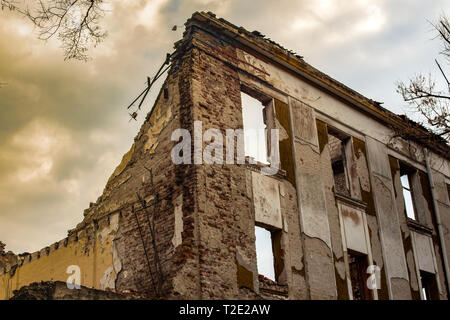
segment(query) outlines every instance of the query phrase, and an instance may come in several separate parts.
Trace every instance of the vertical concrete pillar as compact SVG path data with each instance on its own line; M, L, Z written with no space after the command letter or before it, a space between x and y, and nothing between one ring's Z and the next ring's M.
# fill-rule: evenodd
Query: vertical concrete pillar
M444 299L448 299L448 290L449 286L448 282L449 270L448 268L450 261L448 261L450 254L450 234L448 231L450 228L450 209L449 188L446 183L444 174L443 174L432 169L428 161L427 164L427 169L429 173L431 187L431 191L433 199L433 206L435 213L434 219L439 237L439 244L436 238L434 242L434 250L440 254L436 255L439 259L437 267L440 269L443 268L442 272L445 276L440 279L441 282L440 287L440 296ZM442 254L442 263L440 258ZM446 281L442 279L446 277Z
M409 279L402 239L402 238L391 175L388 155L386 146L380 142L370 137L366 137L366 143L368 154L368 160L372 186L374 196L376 212L379 224L383 254L385 265L390 299L411 299L411 293L409 283Z
M306 273L306 281L311 299L337 299L337 293L329 224L328 219L324 186L322 179L322 173L318 140L314 110L302 102L291 98L289 101L291 113L291 118L295 124L291 126L294 134L294 160L298 202Z

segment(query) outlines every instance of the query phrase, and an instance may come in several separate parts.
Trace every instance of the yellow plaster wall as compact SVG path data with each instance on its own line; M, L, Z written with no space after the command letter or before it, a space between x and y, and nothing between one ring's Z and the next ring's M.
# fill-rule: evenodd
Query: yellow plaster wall
M47 255L41 250L41 255L39 259L33 255L32 261L26 262L21 266L17 267L13 275L9 272L0 275L0 299L4 300L9 298L13 295L13 291L18 289L33 282L46 281L67 281L70 274L66 273L67 268L71 265L77 265L80 269L81 286L91 287L104 290L106 287L102 278L110 277L115 278L120 270L121 264L114 252L114 247L113 243L115 232L118 228L118 213L117 216L113 217L110 224L102 229L95 232L95 244L92 240L90 246L87 242L87 234L83 231L80 232L78 241L72 240L68 241L67 246L64 246L61 240L59 248L52 251Z

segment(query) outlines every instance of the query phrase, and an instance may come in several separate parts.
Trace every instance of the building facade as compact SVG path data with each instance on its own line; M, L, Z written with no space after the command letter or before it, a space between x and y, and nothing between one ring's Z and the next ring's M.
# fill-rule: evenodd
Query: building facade
M13 262L10 256L0 269L0 299L9 299L15 290L36 281L67 281L69 276L78 275L82 286L119 292L136 291L151 298L190 299L448 299L448 287L450 245L449 156L447 144L409 120L394 114L307 64L302 58L255 32L249 32L209 13L197 12L187 22L183 38L175 44L175 51L170 57L170 69L159 95L128 152L107 182L103 194L85 210L83 221L68 233L68 237L35 253L18 255ZM260 122L267 134L257 141L264 151L252 157L246 147L243 159L239 157L239 130ZM262 275L258 265L268 254L273 274ZM270 239L261 250L257 250L258 236L265 234ZM189 135L175 134L184 128ZM174 155L185 162L176 163Z

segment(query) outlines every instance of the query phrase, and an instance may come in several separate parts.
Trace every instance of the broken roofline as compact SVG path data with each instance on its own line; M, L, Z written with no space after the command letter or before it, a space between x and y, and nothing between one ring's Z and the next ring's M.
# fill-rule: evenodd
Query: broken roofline
M186 30L184 35L188 34L193 26L202 29L208 29L211 31L217 31L231 43L237 43L280 65L285 68L335 96L345 101L357 109L374 117L379 121L395 130L402 132L408 130L408 133L413 133L410 137L404 138L416 142L424 147L428 148L449 160L450 155L448 146L444 139L406 117L398 115L382 107L380 103L366 97L313 67L304 61L302 57L284 48L280 45L271 40L266 38L257 31L250 32L242 27L238 27L222 18L216 18L216 14L209 12L195 12L192 16L185 24ZM413 139L413 136L430 138L424 142L419 139ZM175 43L175 47L180 48L185 39Z

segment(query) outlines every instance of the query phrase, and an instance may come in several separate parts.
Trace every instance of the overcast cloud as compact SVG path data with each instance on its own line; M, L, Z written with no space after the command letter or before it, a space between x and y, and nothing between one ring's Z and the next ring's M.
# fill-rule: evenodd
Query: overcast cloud
M435 21L442 12L450 12L450 1L386 0L245 1L207 0L180 1L158 0L148 1L132 0L126 1L110 0L111 7L103 22L110 35L100 46L90 51L92 59L86 63L75 61L63 62L63 53L56 39L45 43L36 39L36 34L28 22L7 11L0 12L0 83L8 83L0 89L0 240L7 244L7 249L17 252L32 252L65 237L68 229L72 228L83 219L83 210L100 195L109 176L131 144L143 120L145 112L140 115L137 122L130 122L125 108L144 86L146 77L154 74L175 42L181 38L183 28L171 32L172 25L180 26L196 11L211 11L237 25L243 26L250 31L257 30L275 41L305 57L310 64L370 98L384 102L384 106L397 113L404 113L405 105L395 91L394 81L405 80L416 73L434 71L433 61L440 49L427 20ZM148 111L157 93L155 89L143 110Z

